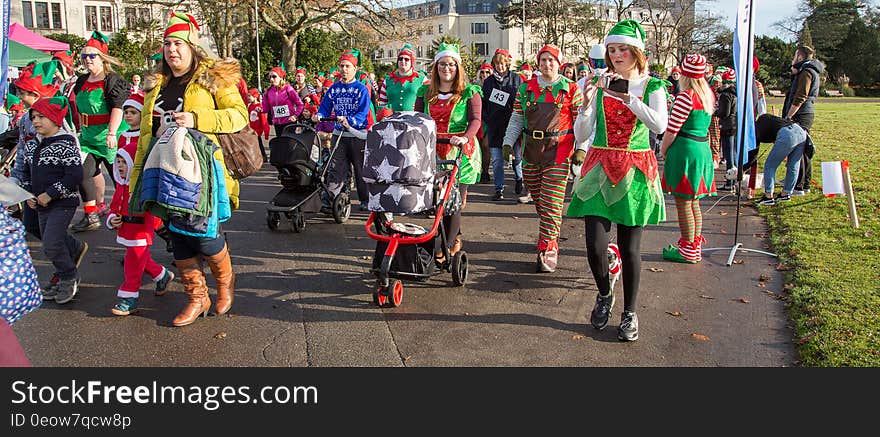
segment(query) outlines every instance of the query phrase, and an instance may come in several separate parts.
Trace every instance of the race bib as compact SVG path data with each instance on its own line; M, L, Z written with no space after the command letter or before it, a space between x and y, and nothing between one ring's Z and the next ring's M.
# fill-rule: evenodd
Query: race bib
M273 109L274 118L286 118L291 116L289 108L286 104L282 106L274 106Z
M489 98L490 101L502 106L506 106L511 94L498 89L493 89Z

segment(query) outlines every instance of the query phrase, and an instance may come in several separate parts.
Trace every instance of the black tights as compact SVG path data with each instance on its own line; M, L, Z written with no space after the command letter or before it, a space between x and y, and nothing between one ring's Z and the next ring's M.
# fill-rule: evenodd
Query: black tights
M624 291L624 311L635 311L636 299L639 287L641 265L640 250L642 227L633 227L617 224L618 244L621 254L623 287ZM611 222L606 218L594 216L585 216L585 223L586 242L588 262L601 296L610 294L609 265L607 250L611 228Z

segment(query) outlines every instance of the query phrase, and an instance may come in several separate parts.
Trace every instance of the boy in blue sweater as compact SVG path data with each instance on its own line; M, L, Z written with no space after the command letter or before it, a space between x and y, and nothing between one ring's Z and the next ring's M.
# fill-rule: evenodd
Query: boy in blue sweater
M364 84L356 80L357 67L358 63L357 58L352 52L347 51L341 55L338 65L338 70L341 74L340 80L333 84L326 92L317 113L313 117L313 121L317 122L322 118L328 118L333 114L337 120L335 124L332 142L340 141L339 146L331 159L327 175L327 188L335 198L341 193L351 174L350 167L354 166L354 172L358 197L361 202L361 210L365 210L365 204L368 198L368 192L361 176L363 164L367 130L371 124L369 119L370 101L370 92ZM333 198L322 198L322 213L332 213L331 205Z
M37 211L44 253L55 267L55 274L59 279L57 286L51 286L44 290L42 299L64 304L70 302L78 291L78 266L88 248L87 243L76 240L68 232L68 227L79 204L78 188L83 176L83 171L79 147L75 137L61 128L68 109L68 100L62 96L39 99L31 106L30 117L40 143L29 143L25 146L34 150L25 150L25 164L22 181L36 197L27 201L28 206Z

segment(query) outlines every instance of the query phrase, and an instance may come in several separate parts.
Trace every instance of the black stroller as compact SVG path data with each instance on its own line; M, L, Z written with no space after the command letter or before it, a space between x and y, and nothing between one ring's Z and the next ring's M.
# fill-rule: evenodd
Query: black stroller
M383 307L396 307L401 304L403 295L402 279L410 279L422 282L436 274L450 272L454 286L461 286L466 282L468 274L468 255L463 249L451 257L447 248L450 237L442 222L443 216L455 214L461 208L461 197L458 190L457 178L461 160L461 151L454 160L437 160L435 148L438 142L448 142L448 139L436 139L435 123L426 115L414 112L402 112L390 116L373 126L368 136L364 172L364 178L370 193L368 208L372 211L365 226L367 234L377 242L371 271L377 276L377 282L372 294L374 304ZM430 230L415 224L395 222L390 219L395 215L413 215L434 214ZM436 261L435 254L439 251L442 255L443 262Z
M306 124L291 124L286 127L279 136L270 141L270 162L278 171L278 178L283 187L271 200L267 209L267 225L270 230L276 230L281 226L282 215L290 220L290 227L293 232L302 232L306 227L305 213L318 213L321 208L321 195L325 193L330 196L325 183L325 178L330 160L339 145L339 138L329 152L322 155L321 148L317 133L314 128ZM344 223L350 217L351 205L348 194L344 190L332 201L332 215L336 223Z

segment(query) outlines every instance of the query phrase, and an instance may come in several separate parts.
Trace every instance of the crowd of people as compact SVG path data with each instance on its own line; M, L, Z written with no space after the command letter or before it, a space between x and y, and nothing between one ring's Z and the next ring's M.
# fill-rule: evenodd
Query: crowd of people
M716 189L715 170L723 161L729 175L751 169L754 185L756 165L739 165L734 139L737 131L735 73L731 68L713 68L701 54L689 54L667 79L648 71L643 28L634 20L621 21L578 63L567 62L563 52L552 44L540 48L535 59L514 69L512 55L500 47L472 80L467 77L457 44L441 44L427 72L417 71L415 51L409 44L400 48L395 69L375 82L362 70L359 50L344 50L333 72L310 75L299 67L289 83L285 69L276 66L267 73L269 86L263 91L246 88L237 60L216 58L200 45L198 25L192 16L172 12L155 69L142 79L136 75L130 83L113 71L120 64L108 51L107 38L96 30L80 54L84 74L75 76L72 54L58 53L51 62L29 64L14 82L17 95L6 99L19 134L12 180L33 195L22 212L22 225L41 245L55 272L42 288L42 299L66 305L79 292L79 268L90 247L75 235L105 226L117 233L116 241L125 248L124 277L111 312L122 317L136 312L144 272L155 282L154 294L161 297L176 274L153 260L150 252L155 234L164 239L189 300L172 322L175 327L189 325L213 308L218 315L230 312L235 296L235 275L228 246L220 230L239 204L239 182L227 171L217 135L235 133L249 125L257 135L264 159L271 128L280 137L293 122L314 125L325 145L340 144L331 159L321 211L330 214L333 197L347 188L353 170L356 194L364 211L368 192L361 176L367 132L374 123L398 111L417 111L429 115L436 124L438 138L450 140L436 145L438 159L462 156L458 180L462 207L443 219L449 246L436 254L438 264L463 249L466 233L461 226L470 184L492 181L495 201L505 199L505 169L512 169L514 189L520 203L532 203L538 218L535 272L554 273L559 261L559 236L564 217L584 219L586 260L599 291L589 320L597 330L607 327L615 301L606 253L614 224L621 255L624 303L617 335L624 342L638 339L637 299L640 277L641 242L645 227L666 221L664 193L674 197L681 238L661 251L666 260L685 263L699 263L704 242L700 198L736 188L730 177ZM774 144L765 164L763 204L773 204L809 189L810 163L805 153L821 67L808 48L799 48L792 65L793 83L781 117L766 113L762 88L756 83L757 141ZM191 172L168 173L158 161L181 165L167 150L180 146L180 131L190 136L198 162ZM773 196L775 170L786 159L787 175L780 195ZM117 185L111 202L105 206L103 166ZM216 283L216 300L212 303L202 265L208 265ZM191 187L192 180L209 181L207 203ZM83 219L70 225L80 204ZM564 201L568 190L573 194L566 210ZM167 193L185 193L170 200Z

